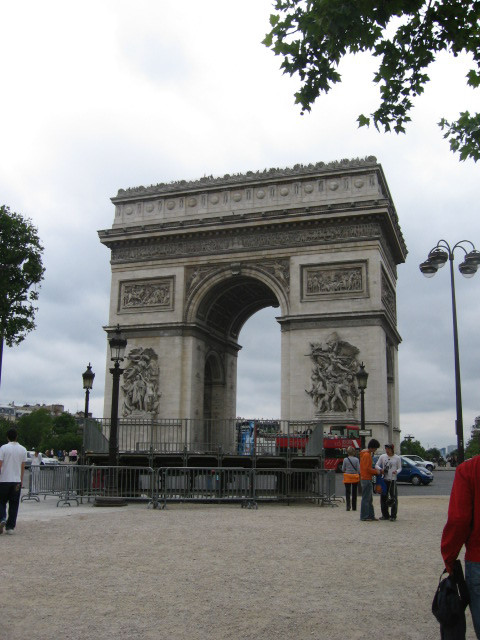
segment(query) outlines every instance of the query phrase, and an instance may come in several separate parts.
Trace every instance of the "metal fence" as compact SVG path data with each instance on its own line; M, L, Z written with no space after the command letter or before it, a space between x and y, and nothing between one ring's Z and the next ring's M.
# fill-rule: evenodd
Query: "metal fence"
M26 500L40 501L40 497L55 496L59 498L56 506L67 505L75 501L77 505L85 500L89 501L97 497L113 497L131 501L139 500L152 503L154 494L154 470L149 467L121 467L70 465L31 468L28 486L28 490L21 498L22 502Z
M276 455L289 453L293 455L305 453L305 437L321 426L321 422L314 420L299 421L230 419L216 420L194 419L163 419L154 421L129 419L123 418L118 421L117 436L119 452L128 453L180 453L252 455ZM84 436L83 446L86 452L107 453L110 434L110 421L106 419L79 420Z
M22 501L29 500L39 501L41 497L54 496L58 498L56 506L76 504L98 498L121 498L128 501L143 501L150 505L163 508L170 502L198 502L239 503L244 507L256 507L258 502L275 501L291 502L301 500L313 501L322 506L336 504L334 472L321 469L249 469L217 467L213 468L197 467L163 467L156 469L149 467L121 467L70 465L61 465L52 467L38 467L30 472L28 490L22 497Z

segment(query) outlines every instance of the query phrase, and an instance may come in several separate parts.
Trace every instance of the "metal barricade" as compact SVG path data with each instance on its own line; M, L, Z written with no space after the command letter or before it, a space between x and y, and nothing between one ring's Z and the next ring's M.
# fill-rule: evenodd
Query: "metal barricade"
M121 498L131 501L142 501L153 502L154 488L154 473L151 467L104 467L73 465L59 465L48 467L36 467L30 474L28 492L21 497L22 502L26 500L34 500L38 502L43 494L44 499L49 495L58 497L57 507L61 504L70 506L73 500L77 505L85 499L89 501L97 497L110 497Z
M154 488L154 470L150 467L76 466L75 470L76 474L76 491L83 503L84 498L89 501L98 497L107 498L119 498L130 501L145 501L149 504L153 502Z
M69 467L66 465L60 465L50 466L46 465L44 466L35 466L30 468L30 474L28 492L22 496L21 501L32 500L38 501L43 494L45 500L47 495L57 496L63 493L67 485L66 477Z
M156 472L154 506L160 506L164 508L167 502L240 502L249 500L251 495L251 470L247 469L218 467L214 468L195 467L159 468Z
M155 508L159 506L163 508L170 502L205 502L240 503L242 507L257 508L257 502L278 501L290 502L304 500L314 501L318 504L336 506L335 485L335 475L333 471L321 469L260 469L256 468L250 469L227 467L163 467L155 470L150 467L59 465L48 467L38 467L31 470L28 491L21 500L39 500L50 495L58 497L57 506L77 504L97 498L119 498L130 501L144 501Z

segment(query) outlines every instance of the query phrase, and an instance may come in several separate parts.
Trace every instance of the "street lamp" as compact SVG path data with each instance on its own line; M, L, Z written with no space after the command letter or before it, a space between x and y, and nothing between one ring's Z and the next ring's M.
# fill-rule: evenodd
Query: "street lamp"
M111 359L115 365L109 370L113 378L112 393L110 431L109 446L109 466L116 466L118 462L118 407L119 397L120 377L124 370L120 368L120 364L123 360L127 342L126 338L121 334L119 325L118 324L115 332L109 339L109 343L111 355Z
M450 270L453 328L455 375L456 403L456 425L458 462L464 462L463 419L461 389L461 383L459 353L457 320L453 264L455 249L461 249L464 253L464 260L458 267L463 276L469 278L475 274L480 263L480 251L476 250L472 242L468 240L462 240L458 242L451 248L447 241L441 239L429 253L426 261L422 262L419 267L424 276L429 278L434 276L439 268L443 267L448 259L450 263ZM470 250L465 249L466 244Z
M361 414L361 431L364 432L365 430L365 409L364 394L367 387L368 374L365 370L364 364L362 362L359 369L356 374L357 384L360 391L360 396L361 404L360 402ZM361 436L361 446L363 450L365 447L365 436L363 433Z
M91 364L89 363L86 370L82 375L83 381L83 387L85 390L85 408L84 413L85 421L87 420L89 411L89 393L93 386L93 382L95 375L92 370Z

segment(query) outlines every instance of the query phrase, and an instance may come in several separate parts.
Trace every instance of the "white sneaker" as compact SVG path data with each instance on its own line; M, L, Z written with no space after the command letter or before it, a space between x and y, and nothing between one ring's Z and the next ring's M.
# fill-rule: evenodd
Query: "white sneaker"
M5 532L7 535L12 535L14 534L14 530L12 529L6 529Z

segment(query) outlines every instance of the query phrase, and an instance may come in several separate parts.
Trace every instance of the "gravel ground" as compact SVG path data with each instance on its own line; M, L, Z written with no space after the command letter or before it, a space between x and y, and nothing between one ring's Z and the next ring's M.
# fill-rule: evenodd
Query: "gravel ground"
M56 499L21 504L15 535L0 537L0 637L4 640L63 638L69 640L151 639L228 640L232 639L299 640L312 639L341 640L373 640L398 637L408 640L439 639L439 627L429 608L443 567L439 550L441 532L446 519L448 497L402 497L397 522L359 522L358 512L346 512L343 505L337 508L303 504L294 505L260 504L258 510L241 509L238 505L188 504L170 505L165 511L147 509L144 504L102 509L86 505L56 508ZM474 638L469 612L467 638Z

